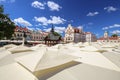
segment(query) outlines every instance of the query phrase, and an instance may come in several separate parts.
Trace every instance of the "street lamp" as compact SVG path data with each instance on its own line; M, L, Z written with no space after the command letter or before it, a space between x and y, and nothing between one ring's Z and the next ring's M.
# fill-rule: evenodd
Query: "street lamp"
M26 44L26 34L23 30L23 40L22 45Z

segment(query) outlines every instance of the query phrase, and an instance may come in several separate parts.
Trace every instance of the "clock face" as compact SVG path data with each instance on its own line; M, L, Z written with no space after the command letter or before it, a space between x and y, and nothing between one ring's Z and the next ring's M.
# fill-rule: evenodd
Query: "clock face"
M68 34L71 35L70 31Z
M68 31L69 36L71 33L71 31Z

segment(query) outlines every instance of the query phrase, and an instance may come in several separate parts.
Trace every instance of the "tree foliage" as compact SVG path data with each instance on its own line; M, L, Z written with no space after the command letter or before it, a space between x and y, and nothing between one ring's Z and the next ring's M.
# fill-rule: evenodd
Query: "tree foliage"
M14 33L15 25L14 24L9 17L8 14L4 14L4 10L3 5L0 5L0 39L5 39L3 38L10 39L11 38L13 33Z
M118 37L118 35L116 34L112 34L112 37Z

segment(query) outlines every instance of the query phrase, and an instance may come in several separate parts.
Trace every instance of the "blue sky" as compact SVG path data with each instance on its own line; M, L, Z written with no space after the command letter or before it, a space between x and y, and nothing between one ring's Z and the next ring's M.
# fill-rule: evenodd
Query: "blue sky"
M80 0L0 0L0 4L4 5L5 10L5 14L6 13L10 14L10 17L16 24L24 27L28 27L30 29L38 30L49 31L51 27L51 24L54 24L55 28L56 31L60 33L64 36L64 31L68 24L70 24L75 27L83 27L84 31L87 32L87 31L91 32L95 34L99 37L103 36L104 31L109 31L109 34L116 33L120 34L120 0Z

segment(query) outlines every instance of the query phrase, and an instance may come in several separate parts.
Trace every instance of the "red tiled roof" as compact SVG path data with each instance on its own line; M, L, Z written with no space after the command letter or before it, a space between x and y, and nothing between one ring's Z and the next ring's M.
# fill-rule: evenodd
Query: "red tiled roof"
M106 39L111 40L118 40L118 37L110 37L106 38L102 37L97 40L108 40Z
M107 40L107 38L102 37L97 40Z
M118 40L118 37L109 37L109 40Z
M22 31L26 32L30 32L29 31L25 26L25 28L17 26L16 25L15 31L17 31L24 32Z

